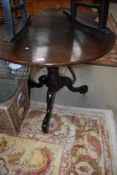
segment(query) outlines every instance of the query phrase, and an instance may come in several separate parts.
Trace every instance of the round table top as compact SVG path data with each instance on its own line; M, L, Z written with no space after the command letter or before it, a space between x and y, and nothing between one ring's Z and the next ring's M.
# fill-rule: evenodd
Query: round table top
M1 25L0 32L0 58L14 63L23 64L31 66L39 66L37 67L46 66L56 66L71 65L84 63L88 61L96 59L104 55L112 49L114 43L115 37L113 33L109 30L105 31L107 32L96 30L90 30L84 27L76 25L73 20L71 20L62 12L57 12L53 14L48 12L43 12L36 16L31 16L31 25L27 27L25 31L18 40L10 42L4 42L5 30L4 25Z

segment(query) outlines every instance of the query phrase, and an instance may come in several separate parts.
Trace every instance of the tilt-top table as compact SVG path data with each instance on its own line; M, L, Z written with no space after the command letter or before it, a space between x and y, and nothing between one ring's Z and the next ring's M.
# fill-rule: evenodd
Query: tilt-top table
M86 63L87 61L94 60L102 56L108 52L112 49L115 38L114 34L108 29L103 30L93 29L88 28L76 23L62 12L61 11L51 12L41 12L39 15L31 17L31 24L20 37L12 42L5 42L4 40L5 32L4 25L1 25L0 32L0 58L7 61L20 64L25 65L36 67L46 67L48 71L48 75L42 75L39 79L39 83L32 80L29 81L29 85L32 87L37 87L39 88L45 85L48 87L47 96L47 112L44 120L42 125L42 129L44 133L48 133L49 123L51 116L55 95L58 90L64 86L67 86L71 91L75 92L79 92L82 94L86 93L88 89L88 85L84 85L77 88L73 86L75 80L75 76L70 67L72 65L77 65L82 63ZM59 75L59 66L67 66L71 72L73 76L73 80L67 77Z

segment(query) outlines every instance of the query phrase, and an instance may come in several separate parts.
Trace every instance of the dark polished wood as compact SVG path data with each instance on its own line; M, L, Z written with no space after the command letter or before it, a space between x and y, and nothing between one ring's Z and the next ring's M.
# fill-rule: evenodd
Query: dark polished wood
M80 94L84 94L88 91L88 87L87 85L83 85L79 87L75 87L73 86L76 79L75 80L74 74L71 69L71 68L68 67L68 68L71 73L73 77L73 79L71 79L65 76L61 76L59 73L59 67L48 67L48 73L47 75L43 75L38 79L39 81L38 83L33 80L29 79L29 87L32 88L36 87L39 88L43 86L44 85L46 85L48 88L46 100L47 102L47 111L46 115L42 124L42 130L44 133L48 133L49 125L51 117L51 115L53 107L55 96L57 91L58 91L65 86L70 90L73 92L79 92Z
M47 134L54 101L56 92L60 89L65 86L69 89L74 92L78 92L84 95L88 90L87 84L79 87L74 87L73 85L76 79L75 75L70 68L70 66L87 62L87 61L96 59L102 56L111 50L113 46L115 39L115 35L108 29L102 30L100 31L96 29L92 30L77 23L77 25L73 20L69 18L61 11L49 11L47 12L43 12L36 16L32 17L31 24L25 31L21 36L12 42L5 42L4 39L5 33L5 29L4 24L1 24L0 29L0 58L4 59L4 60L16 63L21 64L27 65L35 67L47 67L48 71L48 75L42 75L39 79L38 83L32 80L29 80L29 86L33 88L34 87L40 88L45 84L48 88L46 100L47 100L47 112L42 125L42 131ZM72 74L73 80L67 77L59 75L59 66L67 66Z
M85 28L77 25L64 14L60 11L54 11L49 13L44 12L37 16L32 16L31 24L18 40L10 43L4 41L5 31L4 25L0 25L0 56L2 59L21 64L25 64L31 66L56 66L69 65L78 64L101 57L112 49L115 38L113 33L109 29L105 32L101 31L92 31Z

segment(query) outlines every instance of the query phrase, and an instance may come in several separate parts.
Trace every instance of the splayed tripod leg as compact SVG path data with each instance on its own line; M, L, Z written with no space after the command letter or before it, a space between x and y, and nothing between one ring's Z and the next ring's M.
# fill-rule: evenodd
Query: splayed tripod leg
M48 133L49 125L51 117L53 106L54 101L55 97L55 91L51 90L48 89L47 95L46 99L47 97L46 102L47 100L47 112L45 117L43 121L42 127L42 131L45 133Z

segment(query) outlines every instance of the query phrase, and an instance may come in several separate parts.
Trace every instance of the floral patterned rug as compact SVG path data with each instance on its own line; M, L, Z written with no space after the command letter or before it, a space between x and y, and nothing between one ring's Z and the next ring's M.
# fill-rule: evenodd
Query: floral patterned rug
M117 143L116 134L116 129L115 122L113 116L112 111L108 110L93 109L66 107L55 105L54 104L54 108L51 120L48 134L42 134L41 128L42 122L45 116L46 110L46 104L32 102L29 112L26 118L23 123L19 134L17 137L13 136L9 136L5 134L0 134L0 175L116 175L117 169L117 160L116 147Z
M17 137L10 136L3 134L1 134L0 137L0 175L19 175L39 174L45 174L47 173L49 167L49 173L51 173L51 170L53 174L59 175L59 169L61 162L61 158L62 154L63 146L56 144L48 143L30 139ZM56 168L55 166L56 164Z
M107 66L117 66L117 22L112 15L111 13L109 16L107 25L108 27L109 28L114 32L116 36L116 40L112 50L104 56L94 61L91 61L87 63L90 64L98 65Z

